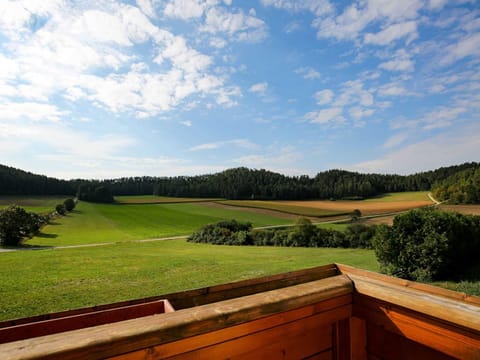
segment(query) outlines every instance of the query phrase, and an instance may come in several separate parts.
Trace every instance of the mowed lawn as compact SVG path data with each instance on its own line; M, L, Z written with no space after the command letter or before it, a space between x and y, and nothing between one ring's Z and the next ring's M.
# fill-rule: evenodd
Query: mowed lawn
M210 207L199 203L157 204L127 205L96 204L83 202L79 202L75 210L64 217L59 217L51 224L44 227L39 235L27 241L27 245L61 246L125 241L185 235L189 235L205 224L234 219L241 221L249 221L255 226L280 225L291 223L291 220L276 217L264 214L258 214L245 211Z
M341 249L228 246L189 243L184 240L167 240L158 242L113 244L100 247L8 252L0 254L0 291L2 295L2 305L0 309L0 320L11 319L39 314L151 296L223 283L322 265L334 262L342 263L374 271L379 269L373 250Z

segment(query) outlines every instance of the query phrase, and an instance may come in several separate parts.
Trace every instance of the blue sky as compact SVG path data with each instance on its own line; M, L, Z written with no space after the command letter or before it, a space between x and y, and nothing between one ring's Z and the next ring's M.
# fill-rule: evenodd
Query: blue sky
M63 178L108 178L145 175L158 176L189 175L211 173L234 167L263 168L291 175L313 174L333 168L370 172L407 174L468 161L480 161L480 7L477 1L448 0L364 0L351 2L322 0L206 0L68 1L64 0L22 1L0 0L0 163L38 173Z

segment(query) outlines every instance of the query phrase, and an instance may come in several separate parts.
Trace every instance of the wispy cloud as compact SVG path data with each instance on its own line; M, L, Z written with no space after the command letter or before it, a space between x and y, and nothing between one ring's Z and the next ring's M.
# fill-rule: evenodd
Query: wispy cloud
M228 146L233 146L245 149L253 149L257 148L257 145L245 139L231 139L233 140L219 141L201 144L190 148L189 151L194 151L213 150Z
M249 89L250 92L255 93L261 96L263 96L265 95L268 88L268 83L266 82L260 82L262 83L257 83L251 86Z

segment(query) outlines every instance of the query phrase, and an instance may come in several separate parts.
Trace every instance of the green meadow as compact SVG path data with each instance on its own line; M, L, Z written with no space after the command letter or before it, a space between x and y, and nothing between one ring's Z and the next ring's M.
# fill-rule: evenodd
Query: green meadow
M190 234L205 224L234 219L241 221L249 221L255 226L280 225L291 223L292 221L268 215L254 213L240 210L235 210L212 207L201 203L153 204L122 205L112 204L98 204L79 202L74 211L66 216L55 219L52 224L45 226L39 235L27 241L26 245L59 246L115 242L186 235Z
M99 247L44 250L29 250L1 253L0 282L2 297L2 305L0 309L0 320L30 316L39 314L151 296L212 285L337 262L376 271L378 267L373 251L365 250L341 249L221 246L189 243L184 240L167 240L158 242L113 244Z

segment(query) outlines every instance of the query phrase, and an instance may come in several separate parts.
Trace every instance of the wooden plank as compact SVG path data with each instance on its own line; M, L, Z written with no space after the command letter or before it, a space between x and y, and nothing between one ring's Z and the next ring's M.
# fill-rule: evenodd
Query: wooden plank
M248 335L252 333L268 329L286 323L299 320L317 314L336 309L342 307L351 305L351 295L349 294L324 301L319 303L277 314L243 324L230 327L221 330L213 331L203 334L160 345L156 347L152 348L143 349L135 353L126 354L114 357L115 360L138 359L145 359L152 353L160 354L164 358L170 357L204 347L210 346L234 338Z
M274 314L321 302L336 297L352 293L352 283L346 276L340 275L316 281L243 297L160 315L155 315L137 319L85 329L14 342L0 345L0 351L6 359L13 358L36 359L34 358L57 359L68 357L72 359L98 359L130 352L160 344L232 326L254 320Z
M253 356L266 359L277 358L267 356L276 354L288 359L297 359L309 356L328 349L332 347L332 337L331 324L341 318L348 316L350 304L347 306L309 317L296 321L284 324L259 332L254 332L245 336L194 351L178 355L168 359L175 360L199 360L222 359L251 359ZM297 341L299 346L294 346Z
M333 325L333 349L334 359L339 360L350 360L350 334L349 319L345 319L337 322Z
M383 303L377 300L365 297L357 297L355 301L353 315L365 319L367 324L374 324L382 327L391 332L449 355L455 357L463 359L480 359L480 334L475 331L469 332L464 329L427 317L417 312ZM367 341L371 341L369 337Z
M350 356L351 360L367 360L367 345L366 324L366 320L356 317L350 317L350 343L351 351Z
M377 358L388 360L420 359L425 360L453 360L454 358L418 343L412 341L400 335L389 332L382 327L370 324L367 324L368 352L372 355Z
M305 360L332 360L333 358L333 354L332 350L328 350L321 353L317 354L316 354L304 359Z
M393 277L370 271L356 268L346 265L340 264L336 264L339 272L348 276L351 275L355 275L374 280L379 280L386 284L409 288L422 291L422 292L447 298L457 301L459 301L475 305L480 306L480 297L475 296L430 285Z
M354 282L355 293L368 296L399 306L460 326L476 331L480 331L480 307L473 304L462 302L432 294L426 293L419 290L395 285L380 280L352 274L349 274L349 278Z
M67 331L127 320L151 315L174 311L170 304L165 300L158 300L158 301L142 304L122 307L100 311L86 313L47 320L2 328L0 330L0 343L4 343L24 339L52 334Z

